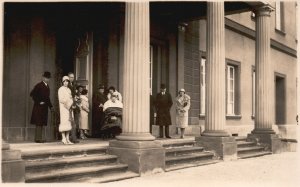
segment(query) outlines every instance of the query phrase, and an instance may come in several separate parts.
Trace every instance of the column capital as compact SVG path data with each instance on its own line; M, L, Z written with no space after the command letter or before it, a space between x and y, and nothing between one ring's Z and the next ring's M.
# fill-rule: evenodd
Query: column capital
M271 12L275 10L271 5L267 4L260 6L254 8L253 12L255 13L255 17L264 16L270 16Z

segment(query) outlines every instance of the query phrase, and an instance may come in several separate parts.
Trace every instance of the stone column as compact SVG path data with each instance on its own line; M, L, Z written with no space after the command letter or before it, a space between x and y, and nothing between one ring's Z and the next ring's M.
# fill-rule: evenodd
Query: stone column
M254 134L272 134L276 133L272 130L273 118L273 110L272 106L273 98L274 80L273 65L270 59L270 14L272 10L270 6L263 6L256 9L255 13L256 19L256 34L255 57L256 74L255 79L255 115L255 129L251 132Z
M216 155L220 157L224 160L232 160L237 158L237 145L234 138L229 136L229 134L224 130L226 121L225 106L225 35L224 12L224 2L207 2L207 40L206 38L207 46L207 50L206 93L205 129L201 136L196 138L197 144L204 147L207 150L212 150L216 152Z
M165 153L161 143L154 141L156 138L149 133L150 93L149 91L150 87L149 73L150 73L149 59L150 47L150 34L149 23L150 19L149 10L149 2L126 2L125 15L124 52L123 93L123 99L124 103L122 125L122 134L116 137L117 140L110 141L109 153L117 155L121 162L128 164L130 170L142 174L146 172L165 167Z
M203 132L203 136L229 136L227 132L224 130L226 117L225 110L225 35L224 12L224 2L207 2L207 41L206 39L207 46L207 54L206 93L206 102L205 125L205 131Z
M150 38L149 15L149 3L143 2L145 3L126 3L125 28L124 61L123 84L124 88L123 93L124 102L123 115L123 122L122 127L123 133L116 138L119 140L153 140L156 138L149 133L150 95L149 91L150 87L150 83L149 79L150 75L149 57L150 51Z
M251 134L248 134L248 138L256 141L263 145L274 153L280 152L281 146L281 141L272 128L274 121L273 109L272 105L274 101L274 73L272 61L270 59L270 14L273 10L272 6L267 5L263 5L255 9L256 23L256 35L255 58L256 73L255 80L255 127Z
M178 64L177 73L178 78L176 79L178 80L177 87L179 89L184 88L184 70L185 46L185 35L186 25L182 23L178 25L178 45L177 60Z

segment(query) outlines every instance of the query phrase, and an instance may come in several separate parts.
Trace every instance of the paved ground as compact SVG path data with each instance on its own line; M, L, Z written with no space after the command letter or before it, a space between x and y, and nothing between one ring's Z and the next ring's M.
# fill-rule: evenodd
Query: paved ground
M159 186L164 187L168 186L173 187L181 186L194 187L199 187L203 186L212 187L222 187L226 186L235 187L235 186L242 187L249 187L247 186L256 187L300 187L300 157L298 153L292 152L287 152L285 153L277 154L254 158L234 161L222 162L216 164L191 168L180 170L164 173L153 174L137 178L109 183L105 184L101 184L101 187L129 186L132 187L134 186L143 187L149 186L154 187Z

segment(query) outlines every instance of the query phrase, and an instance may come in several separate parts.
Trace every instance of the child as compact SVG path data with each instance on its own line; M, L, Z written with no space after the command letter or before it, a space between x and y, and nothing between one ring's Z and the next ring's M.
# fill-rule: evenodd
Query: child
M80 112L81 116L79 125L80 133L80 137L81 139L85 139L87 138L86 136L88 129L88 120L89 106L88 99L87 95L88 91L89 90L83 89L80 96L81 102L81 108Z

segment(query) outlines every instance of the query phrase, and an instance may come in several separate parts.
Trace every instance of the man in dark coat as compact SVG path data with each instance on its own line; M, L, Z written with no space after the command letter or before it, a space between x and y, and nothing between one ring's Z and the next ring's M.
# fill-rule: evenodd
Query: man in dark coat
M45 141L45 137L43 137L44 131L44 126L47 126L48 116L48 108L52 111L53 111L53 107L51 102L50 99L50 89L48 84L51 77L51 76L50 72L44 72L41 82L35 85L34 89L31 91L30 95L32 98L34 102L34 104L32 112L31 119L30 123L36 125L35 136L35 142L40 143L44 143Z
M77 130L79 126L79 122L80 110L78 106L76 104L77 100L76 99L76 85L73 83L75 82L74 80L75 78L74 73L70 72L69 71L68 75L70 82L68 85L69 89L70 88L72 96L74 100L74 104L76 108L73 109L74 119L74 121L70 124L72 124L71 135L71 141L74 143L79 143L79 141L77 139Z
M170 94L166 92L166 87L163 83L161 86L161 92L157 94L155 101L155 106L157 114L156 125L160 126L159 127L159 138L163 138L163 127L165 127L165 134L166 138L171 138L169 135L169 125L172 125L170 113L170 109L173 104L172 99Z
M101 132L101 127L103 126L104 118L103 106L106 101L107 101L107 97L105 93L104 94L105 89L104 85L99 85L98 90L93 96L93 104L92 109L93 113L92 128L93 137L98 137L102 136Z

